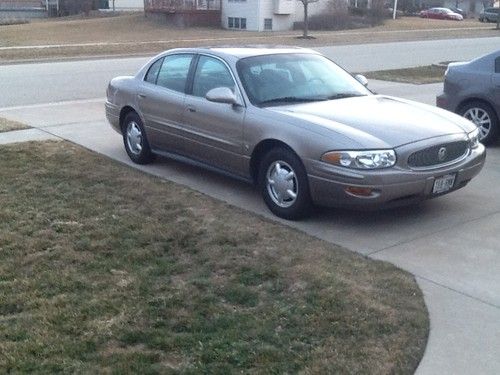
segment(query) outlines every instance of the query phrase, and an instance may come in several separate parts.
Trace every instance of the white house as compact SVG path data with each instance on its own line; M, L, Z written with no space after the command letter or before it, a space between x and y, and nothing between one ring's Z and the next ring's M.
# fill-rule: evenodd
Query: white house
M221 20L223 28L257 31L279 31L292 29L294 22L303 21L304 9L301 1L296 0L222 0ZM309 15L313 15L321 13L328 5L328 0L321 0L308 4Z
M143 11L144 9L144 0L114 0L115 10L120 11ZM113 0L109 0L109 8L112 9L113 5Z

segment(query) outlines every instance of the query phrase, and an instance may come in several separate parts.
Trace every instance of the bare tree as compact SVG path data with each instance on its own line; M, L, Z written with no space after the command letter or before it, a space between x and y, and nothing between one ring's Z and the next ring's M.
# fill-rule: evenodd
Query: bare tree
M308 6L311 2L312 3L319 1L320 0L298 0L303 3L304 9L304 17L303 34L303 38L309 38L308 31L309 27Z

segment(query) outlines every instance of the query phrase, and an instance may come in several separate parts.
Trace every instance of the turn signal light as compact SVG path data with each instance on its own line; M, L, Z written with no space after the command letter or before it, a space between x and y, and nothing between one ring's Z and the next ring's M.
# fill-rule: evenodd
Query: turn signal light
M350 194L357 196L368 197L366 196L371 196L373 191L372 189L368 188L360 187L350 186L346 188L345 187L345 191Z

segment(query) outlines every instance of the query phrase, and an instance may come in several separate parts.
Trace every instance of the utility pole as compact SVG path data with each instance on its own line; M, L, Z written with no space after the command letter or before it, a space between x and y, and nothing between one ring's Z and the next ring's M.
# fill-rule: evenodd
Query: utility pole
M497 17L496 28L497 30L500 29L500 2L499 4L499 12L497 13Z
M394 0L393 18L394 21L396 18L397 8L398 0Z

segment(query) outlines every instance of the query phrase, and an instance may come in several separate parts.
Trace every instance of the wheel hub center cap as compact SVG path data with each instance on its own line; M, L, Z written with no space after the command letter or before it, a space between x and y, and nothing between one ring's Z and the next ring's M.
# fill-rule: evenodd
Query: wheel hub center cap
M286 197L288 189L289 190L293 190L293 181L291 180L287 180L287 175L288 177L289 172L283 169L279 170L281 171L275 171L273 178L275 182L275 183L274 187L277 194L280 198Z

